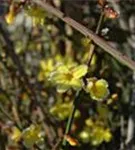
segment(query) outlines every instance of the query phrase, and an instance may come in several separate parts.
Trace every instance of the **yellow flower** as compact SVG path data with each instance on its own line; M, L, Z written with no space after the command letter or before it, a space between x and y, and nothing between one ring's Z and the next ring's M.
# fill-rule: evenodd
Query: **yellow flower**
M41 130L41 126L39 125L33 125L32 123L32 125L24 130L23 129L22 136L23 140L26 147L30 148L37 142L41 139L41 133L40 135Z
M104 141L108 142L112 139L112 135L109 129L107 128L108 129L104 130Z
M12 4L11 3L8 14L5 16L5 19L8 24L12 24L15 18L15 14L14 5Z
M101 126L95 126L93 129L91 136L91 143L94 145L98 145L102 143L103 141L108 142L112 139L112 135L109 129L105 129Z
M18 142L21 138L22 133L21 132L18 128L14 126L12 129L11 138L12 141L14 142Z
M91 142L90 141L90 130L91 129L87 128L83 130L82 130L79 135L80 139L85 143Z
M72 108L72 103L70 102L65 102L67 103L63 103L57 104L50 109L50 113L55 116L59 118L61 120L63 120L69 117L70 112ZM80 116L80 112L77 110L75 114L75 117L79 117Z
M95 126L93 129L92 133L91 134L91 142L93 145L97 145L101 144L104 140L104 129L103 131L102 127L98 126Z
M82 65L76 66L73 64L72 66L71 63L68 67L68 65L64 65L62 64L58 66L57 66L55 71L52 72L50 76L50 79L49 80L57 86L57 91L61 93L65 92L66 91L71 88L75 89L76 90L80 89L82 86L82 82L81 78L87 73L87 69L88 69L86 65Z
M86 89L86 91L88 91L93 99L95 100L99 100L100 101L104 99L108 96L109 92L108 88L108 84L106 80L102 79L97 80L96 78L91 78L93 79L89 79L88 82Z
M85 123L88 127L92 127L94 124L93 120L89 118L90 119L86 119L85 122Z
M44 80L48 77L51 72L52 70L53 72L54 66L54 62L52 58L48 58L47 60L41 60L40 63L40 71L38 77L39 81L43 81Z

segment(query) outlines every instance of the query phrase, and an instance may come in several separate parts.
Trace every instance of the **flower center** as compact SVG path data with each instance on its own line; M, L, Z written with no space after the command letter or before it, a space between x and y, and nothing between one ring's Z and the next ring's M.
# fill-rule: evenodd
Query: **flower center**
M65 74L66 78L66 80L71 81L71 80L73 77L74 76L70 73L66 73L68 74Z

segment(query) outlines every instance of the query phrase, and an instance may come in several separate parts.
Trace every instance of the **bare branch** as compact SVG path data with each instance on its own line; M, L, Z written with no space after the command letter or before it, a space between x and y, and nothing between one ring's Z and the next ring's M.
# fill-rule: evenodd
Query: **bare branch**
M64 15L64 13L63 13L50 5L46 3L44 3L40 0L33 0L33 2L37 4L48 12L51 13L59 18L69 25L73 27L73 28L77 30L81 33L87 37L88 37L92 40L93 40L94 43L100 47L105 51L108 53L120 62L125 65L129 68L134 71L135 69L135 62L128 57L126 56L118 50L109 45L105 40L98 36L90 30L84 26L77 22L71 18Z

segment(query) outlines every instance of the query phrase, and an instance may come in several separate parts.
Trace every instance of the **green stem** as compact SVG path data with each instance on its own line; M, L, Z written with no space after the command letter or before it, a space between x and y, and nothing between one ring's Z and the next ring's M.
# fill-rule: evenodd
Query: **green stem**
M75 113L77 108L80 101L80 96L83 91L84 90L79 90L81 91L78 91L74 100L74 101L71 113L70 115L66 126L65 135L69 134L69 133L71 129L71 128L74 118ZM89 68L92 59L93 53L94 55L95 44L91 44L89 55L88 64L87 64ZM100 30L101 25L104 17L104 13L102 12L99 19L97 27L95 33L98 34ZM65 148L67 144L67 142L65 138L64 136L62 144Z
M69 133L71 129L71 128L74 118L75 113L77 108L80 101L80 96L83 91L82 89L80 92L79 90L76 94L76 96L74 100L72 110L70 115L66 126L65 135L69 134ZM64 147L67 145L67 142L64 136L62 144Z

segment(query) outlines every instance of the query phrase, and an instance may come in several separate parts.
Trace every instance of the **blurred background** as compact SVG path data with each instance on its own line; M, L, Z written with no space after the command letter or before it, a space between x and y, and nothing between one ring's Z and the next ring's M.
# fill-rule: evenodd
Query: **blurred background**
M88 56L91 43L88 39L53 15L48 13L34 3L30 0L0 0L0 150L32 149L33 150L37 149L50 150L60 149L61 145L61 139L65 131L67 121L72 108L72 103L75 97L76 90L71 89L64 93L58 93L55 86L48 80L50 73L54 70L57 63L70 64L87 64ZM75 119L72 125L71 134L68 138L69 149L84 150L135 150L135 134L134 130L135 126L135 76L134 72L118 62L117 60L105 52L100 47L96 47L94 53L89 70L89 77L103 78L108 82L109 86L110 94L105 101L101 102L94 101L88 94L84 93L75 115ZM135 0L110 0L106 1L102 0L43 0L46 2L62 11L62 12L85 26L94 32L96 29L100 15L102 11L102 3L105 2L107 6L116 12L113 17L104 18L100 29L99 36L106 40L112 46L128 56L135 61ZM31 141L28 137L20 135L22 133L32 135ZM38 126L40 123L40 137L35 131L39 131Z

